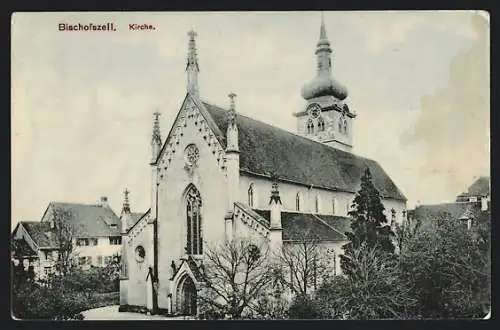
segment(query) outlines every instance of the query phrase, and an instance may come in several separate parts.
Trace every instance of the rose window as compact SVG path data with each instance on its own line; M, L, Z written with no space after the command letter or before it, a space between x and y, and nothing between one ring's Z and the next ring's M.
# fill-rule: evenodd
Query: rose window
M187 146L185 150L185 161L188 166L191 166L196 165L199 159L199 149L193 144L191 144Z

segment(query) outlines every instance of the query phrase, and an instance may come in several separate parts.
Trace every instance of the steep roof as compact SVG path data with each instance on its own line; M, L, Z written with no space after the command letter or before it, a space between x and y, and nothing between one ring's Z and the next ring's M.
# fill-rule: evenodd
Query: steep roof
M439 218L439 217L447 215L453 219L460 220L467 218L472 218L477 219L483 212L481 210L481 202L459 202L457 203L448 203L429 205L420 205L408 213L410 220L420 220L424 223L431 223ZM488 203L488 210L490 210L490 203Z
M14 239L12 240L11 241L11 251L14 256L20 256L24 257L29 256L37 256L37 252L33 250L30 246L25 240L26 239Z
M434 219L442 215L448 214L450 216L455 219L459 218L463 215L466 210L469 203L443 203L439 204L421 205L415 208L411 214L416 218L425 219Z
M72 216L70 220L75 229L75 237L92 237L115 236L119 236L121 229L121 223L119 218L110 207L93 204L79 204L75 203L51 202L46 212L51 209L55 208L70 212ZM48 221L49 219L45 219L45 214L42 221Z
M291 241L305 238L310 239L317 239L320 241L343 241L347 239L344 234L345 230L345 223L351 220L348 218L325 215L319 215L308 213L286 212L281 212L281 219L283 231L283 241ZM270 210L253 210L269 222L270 220Z
M490 177L484 176L483 176L479 178L468 188L468 192L470 195L477 196L486 196L490 194Z
M311 185L328 189L354 193L359 190L360 179L366 167L370 169L375 187L379 190L382 197L400 200L407 200L391 179L377 162L326 145L245 116L237 114L240 156L240 169L246 173L268 176L271 171L277 171L280 179L310 186ZM227 131L227 119L226 110L211 104L203 102L205 108L219 129L215 134L221 143L225 146L225 139L222 133Z
M122 214L122 217L127 216L126 220L127 228L129 228L133 227L146 212L141 212L143 213L137 212L132 212L128 214Z
M20 223L24 228L33 241L41 248L46 247L52 247L56 245L55 233L50 229L50 224L46 222L34 221L21 221Z

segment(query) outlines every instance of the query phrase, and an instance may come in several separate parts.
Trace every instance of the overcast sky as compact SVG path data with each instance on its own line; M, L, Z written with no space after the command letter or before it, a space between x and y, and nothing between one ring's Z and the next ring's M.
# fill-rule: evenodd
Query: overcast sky
M50 201L92 203L107 195L114 210L120 212L124 187L130 189L132 211L145 211L149 206L150 171L149 166L152 112L161 111L162 132L165 137L186 93L185 64L189 29L196 28L200 70L200 94L202 99L227 107L229 91L237 94L237 111L282 128L295 131L296 123L292 113L302 110L306 102L300 96L300 88L316 75L314 48L319 36L320 12L124 13L15 13L12 22L12 224L22 220L38 222ZM408 198L408 209L418 203L437 203L452 200L470 184L475 176L489 174L489 19L484 13L462 12L324 12L324 20L333 50L333 76L349 89L347 103L358 114L353 127L355 153L377 160ZM58 23L98 23L115 22L118 32L58 32ZM149 23L157 28L153 31L128 31L128 23Z

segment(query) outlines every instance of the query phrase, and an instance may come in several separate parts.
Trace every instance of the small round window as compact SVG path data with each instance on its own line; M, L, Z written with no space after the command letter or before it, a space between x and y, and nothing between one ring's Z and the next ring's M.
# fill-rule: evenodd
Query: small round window
M136 261L138 262L142 262L144 261L146 252L143 246L140 245L136 247L135 251Z
M188 166L192 166L197 164L199 157L199 151L196 145L192 144L191 144L187 146L185 150L185 161Z

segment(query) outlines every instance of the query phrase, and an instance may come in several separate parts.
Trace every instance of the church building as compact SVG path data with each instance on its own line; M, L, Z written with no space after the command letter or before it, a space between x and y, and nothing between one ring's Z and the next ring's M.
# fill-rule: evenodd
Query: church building
M197 315L196 298L201 285L200 268L205 248L213 243L238 237L253 236L259 237L276 249L285 244L294 244L294 233L307 230L336 252L334 258L341 254L350 222L347 214L356 192L360 189L360 178L367 167L370 171L374 185L380 193L387 217L392 224L403 221L406 213L406 198L387 174L376 161L353 154L353 122L357 115L347 104L348 90L332 77L332 51L323 20L316 49L317 67L316 76L300 91L305 101L302 110L293 114L297 120L297 132L290 132L238 113L235 93L229 93L227 110L204 100L198 84L199 65L194 31L188 32L187 79L187 93L167 136L163 139L160 132L159 113L154 113L150 164L151 172L150 209L138 218L132 215L127 199L121 216L122 246L122 271L120 283L120 311L138 311L176 315Z

